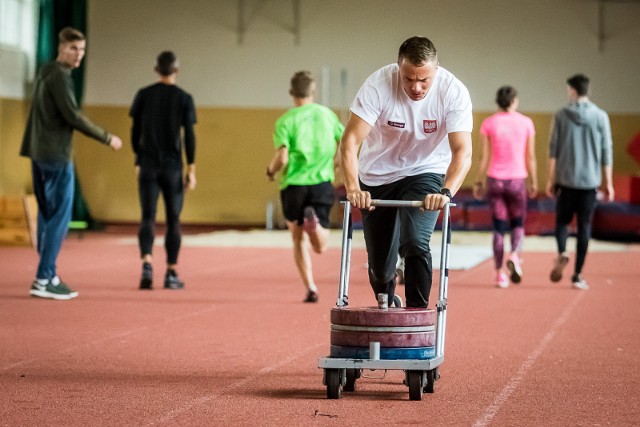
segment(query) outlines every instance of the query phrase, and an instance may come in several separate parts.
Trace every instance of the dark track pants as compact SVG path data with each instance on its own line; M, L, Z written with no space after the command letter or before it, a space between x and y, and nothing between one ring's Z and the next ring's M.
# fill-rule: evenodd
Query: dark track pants
M585 261L591 234L591 224L596 201L597 189L577 189L560 186L556 186L556 226L555 235L559 254L566 251L566 243L568 236L568 226L575 213L577 221L577 235L576 258L574 274L579 275L582 271Z
M432 262L430 250L430 239L435 227L439 211L423 211L417 208L402 208L378 207L372 211L362 210L364 234L368 254L369 278L374 294L387 293L391 302L395 292L396 263L399 253L405 260L405 294L407 307L427 307L432 283ZM427 194L440 192L445 178L442 174L427 173L411 177L404 178L396 182L379 186L368 186L362 183L360 188L371 193L372 198L390 200L423 200Z
M160 169L141 169L138 181L139 193L142 217L138 235L141 256L152 254L157 203L160 192L162 192L165 208L166 231L165 240L165 246L167 258L167 264L177 264L178 256L181 244L180 214L183 206L184 196L184 189L181 169L166 170Z

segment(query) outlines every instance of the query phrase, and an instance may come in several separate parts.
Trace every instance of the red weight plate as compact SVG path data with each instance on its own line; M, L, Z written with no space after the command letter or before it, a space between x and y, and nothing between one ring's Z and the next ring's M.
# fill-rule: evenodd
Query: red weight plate
M382 332L369 332L341 331L331 330L331 345L358 347L368 347L370 342L380 342L380 346L393 348L402 347L427 347L435 345L435 331L427 332L404 333Z
M431 326L435 324L436 316L435 310L423 308L396 308L380 309L376 307L333 307L331 310L331 323L336 325L359 326Z

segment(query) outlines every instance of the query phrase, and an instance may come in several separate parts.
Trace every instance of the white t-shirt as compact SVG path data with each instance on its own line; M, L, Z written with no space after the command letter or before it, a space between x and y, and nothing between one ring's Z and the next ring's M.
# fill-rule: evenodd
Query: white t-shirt
M401 82L398 64L394 63L386 66L373 73L360 88L349 110L373 127L361 147L359 158L359 177L364 184L374 186L391 183L403 178L429 172L445 174L451 160L451 153L447 133L464 131L471 132L473 127L472 106L468 90L454 75L442 67L438 67L435 80L424 98L419 101L412 101L404 90Z

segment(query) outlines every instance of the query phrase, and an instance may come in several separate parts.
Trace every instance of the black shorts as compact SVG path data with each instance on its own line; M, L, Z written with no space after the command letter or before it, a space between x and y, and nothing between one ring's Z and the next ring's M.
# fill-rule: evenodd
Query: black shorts
M329 228L329 213L335 199L334 188L330 182L326 182L320 184L304 186L291 185L281 191L281 201L284 215L287 220L291 222L295 222L299 225L303 225L303 216L304 208L311 205L315 210L321 225L325 228Z

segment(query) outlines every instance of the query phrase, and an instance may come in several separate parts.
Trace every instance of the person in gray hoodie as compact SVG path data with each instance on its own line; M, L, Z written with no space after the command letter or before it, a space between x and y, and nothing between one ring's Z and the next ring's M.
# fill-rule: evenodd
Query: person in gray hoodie
M585 261L591 232L591 222L596 202L598 189L600 187L606 201L614 201L614 190L612 182L612 139L609 119L607 114L588 99L589 78L582 74L576 74L567 80L570 103L555 114L551 132L549 156L549 173L546 192L551 197L556 197L556 225L555 234L558 252L550 277L551 281L558 282L562 279L562 271L569 261L566 249L568 226L575 214L577 221L577 240L575 266L572 278L572 288L584 290L590 288L581 275Z

